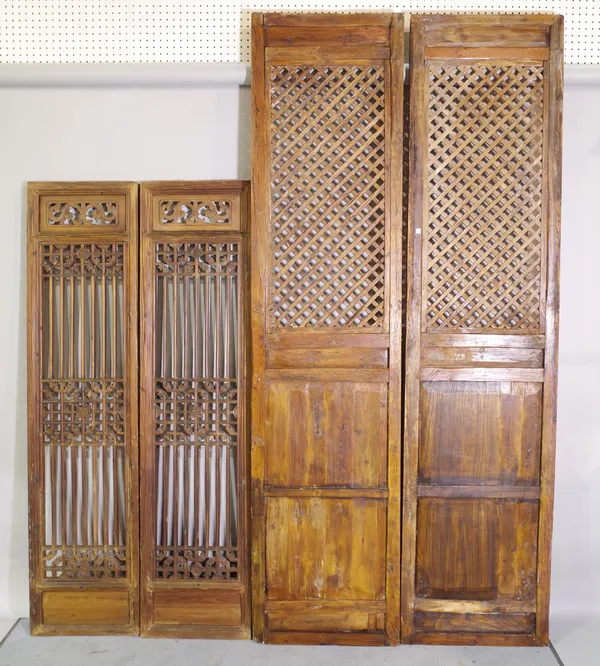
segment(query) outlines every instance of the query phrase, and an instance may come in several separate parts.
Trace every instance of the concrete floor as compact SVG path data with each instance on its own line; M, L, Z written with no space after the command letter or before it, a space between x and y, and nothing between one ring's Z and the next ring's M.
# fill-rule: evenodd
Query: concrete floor
M94 638L90 637L73 638L65 637L29 637L28 620L20 620L0 648L0 666L260 666L329 666L339 664L345 666L556 666L558 662L549 648L424 647L420 646L403 646L395 648L267 646L247 641L222 641L158 640L123 637ZM600 653L596 652L593 661L564 661L565 666L599 666ZM566 627L563 638L567 644L571 635Z

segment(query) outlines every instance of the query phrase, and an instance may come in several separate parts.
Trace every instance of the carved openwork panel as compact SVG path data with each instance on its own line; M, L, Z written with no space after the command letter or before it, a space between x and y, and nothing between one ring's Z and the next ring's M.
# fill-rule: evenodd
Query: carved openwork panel
M87 275L122 275L124 266L123 249L123 243L109 244L46 244L41 246L42 264L42 271L45 276L58 276L67 277Z
M156 432L157 442L170 443L237 444L237 407L238 403L237 382L233 380L211 380L207 381L191 380L184 381L177 379L167 380L161 379L156 382Z
M126 577L126 548L103 547L83 549L79 548L71 548L53 547L45 550L44 555L46 574L46 578L53 580L57 579L75 581L90 579L121 579Z
M270 319L272 328L321 327L383 328L384 323L385 297L385 107L384 70L382 66L272 66L270 68L271 156L271 229Z
M478 329L539 330L544 235L542 214L544 93L542 65L461 64L429 67L428 150L428 216L424 232L425 260L424 326L427 330Z
M52 195L45 195L40 198L40 233L61 234L83 233L95 236L102 233L123 232L126 226L126 220L128 213L126 197L118 194L111 196L102 191L93 196L88 196L93 193L83 193L79 196L65 196L66 192L62 191Z
M42 410L43 440L45 444L60 445L93 444L123 444L125 432L124 393L123 381L43 380L42 385Z
M63 589L73 593L73 603L86 606L90 618L98 611L97 626L132 633L137 625L137 527L137 479L130 477L137 455L137 370L135 361L137 345L137 186L127 183L47 183L34 183L29 186L30 233L29 346L30 353L29 380L30 419L29 452L31 475L31 547L36 587L31 599L32 626L37 633L53 632L52 625L77 628L87 621L61 607L46 616L44 588ZM103 607L105 595L126 600L126 606ZM95 607L95 589L106 586Z
M83 226L90 225L115 225L117 220L118 204L115 202L98 202L94 203L84 202L48 202L48 225L79 225Z
M141 417L142 438L141 455L142 524L143 634L153 636L234 636L249 636L245 534L246 526L246 457L244 368L244 231L248 214L249 184L241 181L188 182L148 182L142 185L142 326L141 381L144 399Z
M239 243L208 241L193 243L155 243L155 421L154 434L156 446L156 542L155 577L173 579L233 579L237 577L237 538L238 352L238 293Z
M160 225L197 225L204 227L214 225L229 227L232 222L231 210L232 206L231 201L187 200L169 200L160 202Z

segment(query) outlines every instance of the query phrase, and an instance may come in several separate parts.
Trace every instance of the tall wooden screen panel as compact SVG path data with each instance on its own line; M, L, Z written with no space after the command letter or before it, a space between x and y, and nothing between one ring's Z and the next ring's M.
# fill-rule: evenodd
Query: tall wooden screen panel
M142 596L141 629L143 635L242 638L250 636L247 552L247 459L245 366L246 230L249 207L249 183L241 181L143 183L141 193L141 428L141 548Z
M137 185L132 183L30 183L28 189L28 410L30 525L30 613L32 634L78 634L137 633L138 629L137 334Z
M252 294L253 378L252 435L252 520L253 632L255 639L266 642L376 644L399 642L400 532L400 393L403 21L400 15L261 14L253 16L253 167Z
M553 16L414 16L411 22L411 87L406 410L404 473L402 630L404 641L443 643L547 644L556 407L562 79L562 18Z

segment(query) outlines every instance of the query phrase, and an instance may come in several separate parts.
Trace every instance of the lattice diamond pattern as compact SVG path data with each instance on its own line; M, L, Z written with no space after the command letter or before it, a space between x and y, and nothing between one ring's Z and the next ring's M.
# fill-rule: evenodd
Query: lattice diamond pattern
M543 231L542 214L543 66L462 65L430 68L429 112L428 218L425 231L425 321L427 329L514 329L540 331L540 294L542 274Z
M384 321L385 190L384 175L384 124L385 106L383 67L274 66L270 74L271 117L272 211L271 221L272 261L270 311L272 327L359 327L382 328Z

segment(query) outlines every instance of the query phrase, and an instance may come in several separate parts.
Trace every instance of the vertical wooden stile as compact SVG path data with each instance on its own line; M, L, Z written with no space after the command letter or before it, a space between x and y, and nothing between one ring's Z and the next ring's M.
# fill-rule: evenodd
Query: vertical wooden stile
M30 617L32 634L137 634L139 621L138 584L138 560L137 255L138 188L136 183L80 183L29 183L28 188L28 406L30 545Z
M549 576L555 453L562 105L562 18L553 15L481 16L413 16L411 20L410 65L410 157L404 457L402 587L402 642L445 644L546 645L548 641Z
M400 571L401 383L402 290L401 273L403 53L403 18L396 14L255 14L252 23L253 111L252 335L252 581L253 635L256 640L277 643L397 644L399 640Z
M141 535L141 632L143 636L246 638L250 637L250 615L248 551L247 418L248 402L246 386L246 284L248 277L246 254L246 231L249 214L249 183L243 181L143 182L141 190L140 403Z

